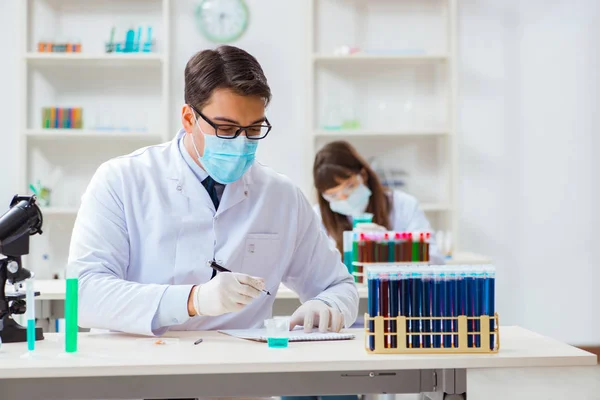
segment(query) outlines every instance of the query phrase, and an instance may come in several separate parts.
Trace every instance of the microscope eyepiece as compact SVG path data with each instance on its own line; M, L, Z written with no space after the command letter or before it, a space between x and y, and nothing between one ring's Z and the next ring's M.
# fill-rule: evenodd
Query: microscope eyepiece
M34 235L42 232L41 229L43 222L42 214L39 208L36 204L36 196L20 196L16 195L12 200L8 211L0 217L0 254L4 254L1 250L7 245L25 235Z

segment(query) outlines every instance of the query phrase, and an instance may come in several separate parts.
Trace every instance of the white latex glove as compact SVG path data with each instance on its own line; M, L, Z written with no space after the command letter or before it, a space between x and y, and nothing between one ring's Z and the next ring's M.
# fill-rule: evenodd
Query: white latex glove
M245 274L230 272L223 272L216 275L213 279L206 283L195 287L194 292L194 307L197 315L210 316L215 316L238 311L242 309L262 294L265 284L262 278L253 277Z
M318 327L320 332L325 332L329 331L338 332L343 328L344 318L342 313L336 309L330 307L322 301L318 300L309 300L300 306L293 314L290 320L290 330L297 326L303 326L305 332L312 332L313 327Z

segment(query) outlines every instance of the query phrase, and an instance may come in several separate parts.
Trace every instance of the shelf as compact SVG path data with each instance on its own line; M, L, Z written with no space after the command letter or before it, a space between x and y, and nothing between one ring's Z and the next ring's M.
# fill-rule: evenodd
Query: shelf
M108 130L91 130L69 129L39 129L35 130L27 130L25 133L28 138L46 140L68 139L75 138L94 139L105 140L103 139L116 140L120 139L127 140L137 140L148 141L161 140L161 136L159 133L143 132Z
M426 130L418 131L420 130L410 131L382 131L362 129L358 129L346 130L343 129L339 130L317 130L314 137L369 137L373 136L394 137L404 136L409 137L422 137L445 136L449 134L447 131L441 130Z
M40 207L41 212L44 217L49 216L47 217L54 216L70 216L75 217L78 212L78 207Z
M419 55L392 55L368 54L358 53L351 55L342 55L338 56L334 55L326 55L316 54L312 56L315 63L337 64L370 62L377 63L445 63L448 59L446 54L430 55L425 54Z
M155 53L120 53L98 54L74 53L27 53L25 58L30 65L57 65L66 66L70 65L79 66L83 65L104 66L142 66L161 65L164 60L162 55Z

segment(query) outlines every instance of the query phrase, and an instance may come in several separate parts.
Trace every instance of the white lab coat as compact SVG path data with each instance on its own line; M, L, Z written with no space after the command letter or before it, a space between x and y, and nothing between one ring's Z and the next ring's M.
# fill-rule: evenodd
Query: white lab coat
M421 209L416 198L402 191L396 190L390 193L391 203L392 206L389 215L391 229L395 231L408 231L431 232L431 226L424 213ZM440 252L436 243L434 235L432 235L430 245L430 263L438 265L444 264L444 258ZM321 213L317 203L313 208L322 224ZM323 230L326 229L321 225Z
M282 282L298 294L302 302L318 296L342 311L347 328L355 321L358 309L358 292L337 251L320 228L319 222L308 201L289 179L256 162L240 180L226 186L217 213L207 192L180 155L177 142L183 131L171 142L141 149L129 155L110 160L99 167L84 194L72 236L68 268L80 270L79 322L81 327L100 328L142 334L153 334L151 326L163 294L169 285L181 285L181 312L187 313L187 298L192 285L205 283L210 279L212 271L205 263L214 258L231 270L264 278L272 296L263 295L239 312L213 317L197 316L169 328L175 330L205 330L259 327L271 314L276 292Z

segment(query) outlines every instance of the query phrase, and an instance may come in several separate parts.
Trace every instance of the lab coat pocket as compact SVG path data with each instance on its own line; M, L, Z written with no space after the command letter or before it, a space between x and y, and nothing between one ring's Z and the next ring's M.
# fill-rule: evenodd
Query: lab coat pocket
M265 279L266 289L270 291L276 288L281 283L281 264L280 259L281 255L281 251L279 234L273 233L258 233L256 234L248 234L246 237L243 250L242 273L263 278Z

